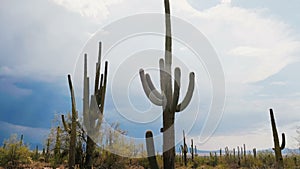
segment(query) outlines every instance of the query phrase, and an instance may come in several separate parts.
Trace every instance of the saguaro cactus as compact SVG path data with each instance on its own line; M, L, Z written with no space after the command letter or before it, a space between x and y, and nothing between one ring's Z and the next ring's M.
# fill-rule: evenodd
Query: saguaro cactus
M60 135L61 131L60 126L58 126L56 132L56 139L54 151L54 156L55 164L60 164L61 162L61 156L60 152L61 146L61 139L60 137L61 133Z
M183 130L183 143L182 147L184 162L185 166L187 166L187 147L185 135L185 133Z
M70 137L69 152L69 156L68 165L70 169L73 169L75 166L75 155L76 149L75 151L76 145L76 135L77 117L76 104L75 100L75 96L72 83L71 76L72 75L68 75L68 79L69 87L71 95L72 109L71 127L68 129L65 130L70 130ZM65 122L63 117L62 115L62 119L65 127L66 127L66 123Z
M194 74L192 71L189 76L189 84L187 93L182 102L183 103L178 104L179 99L181 71L179 67L175 68L174 90L173 91L172 82L171 70L172 66L172 45L171 28L170 9L169 0L164 0L165 10L165 23L166 27L165 44L165 59L159 59L160 75L160 79L161 93L155 88L149 75L150 74L145 74L143 69L140 69L140 77L144 91L146 95L153 104L160 106L162 106L163 112L163 127L160 132L163 132L163 155L164 169L175 169L175 141L174 126L175 112L179 112L184 110L188 105L192 97L193 92L194 88Z
M83 121L87 134L87 138L86 157L85 164L86 168L92 168L93 158L93 153L95 149L95 144L94 139L98 138L100 129L102 122L104 107L105 96L106 90L107 79L108 61L105 62L104 74L100 75L101 59L101 54L102 44L103 43L99 42L99 46L98 61L96 64L96 70L94 88L94 93L90 99L89 88L89 78L87 75L87 54L85 54L84 59L84 78L83 83L84 87L83 90Z
M275 153L276 164L276 168L279 169L283 169L284 167L282 155L281 150L283 150L285 147L285 135L286 134L282 133L282 143L280 147L279 142L278 134L275 121L274 114L272 109L270 109L271 124L272 128L274 144L274 148L273 149Z
M20 148L23 144L23 133L20 138L20 143L19 141Z
M192 138L191 141L191 151L190 149L192 160L194 160L194 149L193 145L194 147L193 140Z
M155 153L155 149L154 144L152 131L147 131L145 137L146 137L146 141L147 155L148 159L151 169L159 169L156 158Z
M253 148L253 155L255 159L256 157L256 148Z

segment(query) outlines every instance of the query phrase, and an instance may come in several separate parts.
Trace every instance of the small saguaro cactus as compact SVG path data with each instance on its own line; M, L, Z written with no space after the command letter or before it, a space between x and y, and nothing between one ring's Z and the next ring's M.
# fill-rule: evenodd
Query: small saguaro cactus
M194 148L193 139L191 139L191 147L190 151L192 159L193 161L194 159Z
M165 44L165 59L159 59L160 75L160 79L161 93L156 89L153 84L149 74L145 74L144 70L140 68L140 77L144 91L146 95L152 103L158 106L162 106L163 112L163 128L161 128L161 132L163 132L163 155L164 169L175 169L175 140L174 127L175 113L183 111L188 105L191 100L193 94L194 88L194 74L192 71L189 76L189 82L188 89L186 95L183 100L182 103L178 104L179 100L181 72L180 68L175 68L175 76L173 84L175 86L172 86L172 48L171 22L170 15L170 7L169 0L164 0L165 12L165 23L166 27Z
M247 145L243 144L244 150L243 148L244 152L244 158L246 158L246 146Z
M147 155L150 166L151 169L159 169L156 158L155 153L155 149L154 144L152 131L147 131L145 137L146 137L146 141Z
M187 166L187 150L188 150L186 142L185 133L183 129L183 143L182 147L184 162L185 166Z
M253 148L253 155L255 159L256 157L256 148Z
M60 126L58 126L56 132L56 138L54 152L54 159L56 164L62 163L61 162L61 152L60 154L61 146L61 140L60 135L61 137L61 131Z
M233 157L235 161L235 148L233 148Z
M23 133L20 138L20 143L19 143L21 147L23 144Z
M271 124L272 128L274 144L274 148L273 149L275 153L276 164L276 168L279 169L283 169L284 167L282 153L281 151L285 148L285 143L286 143L285 139L285 135L286 134L282 133L282 143L280 147L279 142L278 134L275 121L274 114L272 109L270 109Z

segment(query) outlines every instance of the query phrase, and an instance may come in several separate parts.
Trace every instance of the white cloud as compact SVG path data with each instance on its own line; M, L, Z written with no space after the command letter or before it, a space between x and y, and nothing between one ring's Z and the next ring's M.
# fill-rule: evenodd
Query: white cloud
M260 81L275 74L288 64L297 60L296 55L299 54L300 45L299 41L293 38L293 32L288 25L281 21L273 18L271 13L264 9L247 9L236 7L229 5L230 0L221 0L222 4L213 7L200 12L191 7L186 1L180 0L175 0L171 2L172 8L172 15L185 19L195 26L202 32L203 32L216 49L224 68L227 84L227 92L230 102L226 109L228 114L235 113L255 111L256 115L270 105L283 105L291 100L263 100L255 101L255 99L249 101L244 98L260 89L247 84L247 83ZM46 18L42 17L43 19L34 20L32 25L39 25L48 28L43 31L26 32L29 25L24 24L24 33L28 36L20 37L24 39L24 53L27 57L23 59L24 63L20 65L1 68L4 74L10 74L12 69L16 69L20 72L30 72L29 75L43 71L43 76L51 74L57 74L61 76L65 73L69 71L75 62L76 54L80 52L80 47L83 43L95 29L90 29L79 26L86 23L81 20L73 20L66 22L62 19L58 21L54 18ZM93 27L102 26L104 22L112 21L132 14L148 12L158 12L163 13L163 5L162 1L120 0L52 0L57 4L86 18L90 18L99 22ZM296 112L300 108L296 102L292 102L289 106L296 106L291 111ZM257 118L252 115L248 114L243 114L249 118ZM235 137L229 137L227 141L234 140ZM81 30L90 32L88 33L80 33ZM36 16L36 13L31 13L31 17ZM215 140L221 140L225 138L220 137ZM56 13L55 17L63 16ZM199 81L204 80L199 75ZM286 121L292 120L286 116ZM18 21L27 20L17 18ZM280 117L284 119L284 115L281 114ZM140 95L145 95L141 90ZM18 45L11 42L13 46ZM14 27L19 28L19 24ZM113 69L115 65L110 65ZM182 83L186 86L186 81ZM240 136L240 141L244 138Z
M123 1L124 0L52 0L59 5L60 5L71 11L80 13L83 16L93 18L102 18L106 19L110 13L109 11L109 7L112 5L117 4Z
M253 82L262 80L276 73L291 62L295 61L295 57L299 52L300 43L293 38L293 33L289 26L280 21L267 16L268 12L264 11L254 10L222 5L220 5L202 12L195 13L194 16L189 20L194 24L203 32L212 43L218 52L223 65L227 80L229 81L242 82Z
M26 126L18 125L13 124L1 121L0 120L0 125L2 126L0 129L0 133L11 133L23 134L26 139L27 140L31 140L32 143L43 142L47 135L48 135L49 131L49 129L39 128L35 128Z
M221 3L226 4L231 4L231 0L221 0Z

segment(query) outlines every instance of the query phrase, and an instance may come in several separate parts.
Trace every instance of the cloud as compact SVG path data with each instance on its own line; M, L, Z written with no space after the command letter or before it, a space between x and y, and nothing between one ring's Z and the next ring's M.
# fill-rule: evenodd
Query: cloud
M29 125L36 116L44 120L38 123L39 127L50 118L44 114L49 114L55 110L52 106L57 104L61 98L60 104L69 106L64 97L67 91L58 90L63 88L67 90L65 75L72 72L77 62L77 58L85 42L97 29L106 24L126 16L139 13L152 12L163 13L163 4L158 1L124 0L104 0L100 1L92 0L87 1L79 0L74 1L68 0L55 0L51 1L37 1L23 2L4 1L0 8L0 21L7 24L2 25L0 29L1 38L0 43L0 75L11 78L2 79L1 97L1 106L5 108L1 109L1 120L24 125ZM227 96L226 109L223 119L227 121L220 130L237 133L241 130L250 130L257 124L265 123L268 118L264 113L269 107L274 105L278 106L278 117L284 121L280 124L286 125L297 118L295 114L299 108L298 100L299 95L291 102L290 98L277 99L280 95L278 82L286 82L286 88L280 93L284 95L290 84L290 79L279 79L266 83L259 83L279 73L290 64L298 60L300 46L295 32L288 24L276 17L266 8L247 9L234 6L234 1L228 6L229 1L213 1L199 11L192 7L201 5L200 1L193 1L192 6L186 1L174 0L172 4L172 14L189 22L200 30L208 39L216 50L223 66L226 77ZM189 68L195 68L200 86L200 100L196 104L200 104L201 111L199 122L205 121L205 114L209 106L211 90L209 86L209 79L197 62L188 60ZM130 42L120 47L115 59L110 58L110 73L118 67L116 60L124 59L133 53L121 53L133 46L142 48L148 45L154 45L155 49L163 50L163 37L150 37L147 41L139 40ZM146 99L140 99L144 95L138 77L130 90L138 100L137 105L145 105ZM157 67L159 54L156 58L148 57L141 64ZM126 66L132 68L137 73L141 66L132 62L124 66L123 74L127 71ZM31 113L21 115L24 119L18 119L21 106L14 105L25 105L24 110ZM233 120L243 123L235 128L230 126ZM121 80L116 83L127 90L128 85ZM182 73L184 77L182 85L187 85L187 71ZM35 82L39 80L46 83L37 83L28 85L26 78ZM180 47L182 53L176 53L180 56L188 54L185 48ZM21 101L10 97L15 94L21 95ZM151 72L152 78L158 80L157 72ZM55 88L53 82L66 85ZM42 7L36 9L32 7L32 3ZM290 116L284 116L284 112L292 112ZM114 103L109 103L109 109L113 109ZM189 119L182 114L181 120ZM269 91L267 84L273 84ZM113 74L109 74L110 81L113 77ZM82 94L81 89L75 91ZM59 110L68 108L61 106ZM122 100L126 95L117 99ZM153 81L157 85L160 81ZM50 109L44 111L45 106ZM191 107L190 112L196 109ZM224 137L219 135L218 140ZM185 126L178 123L179 127ZM228 141L234 137L228 137ZM47 98L46 102L41 101ZM297 67L294 72L298 71Z
M278 72L288 64L294 62L299 51L300 44L298 40L294 39L293 32L288 25L280 21L267 16L267 12L236 7L220 5L202 12L196 13L191 22L197 26L205 34L215 47L223 64L227 81L246 82L253 82L262 80Z
M5 23L0 29L0 34L1 38L0 43L0 56L0 66L2 70L9 68L12 76L24 77L25 76L46 81L56 80L57 77L65 76L68 73L72 71L76 59L84 42L91 36L86 32L93 32L94 30L93 25L88 21L79 16L81 15L66 11L62 8L48 1L41 1L35 2L33 1L17 3L10 1L4 1L0 8L0 22ZM34 8L31 4L34 3L42 8Z
M109 15L110 14L109 9L111 5L113 5L121 3L124 0L53 0L56 4L60 5L73 12L77 12L81 15L88 18L101 18L106 19Z
M36 143L37 144L43 143L49 132L49 129L47 128L37 128L20 125L9 123L2 121L0 121L1 128L0 129L0 134L1 138L0 142L2 143L4 140L9 138L11 134L16 134L20 135L23 134L24 136L24 142L27 144L33 144L35 145L30 145L31 147L35 147Z
M38 81L35 79L19 78L0 76L0 104L1 108L0 113L0 121L4 121L10 123L38 128L40 127L45 128L50 127L51 119L53 119L55 113L60 113L69 111L71 107L69 103L68 89L67 84L62 86L56 82L50 83L48 82Z

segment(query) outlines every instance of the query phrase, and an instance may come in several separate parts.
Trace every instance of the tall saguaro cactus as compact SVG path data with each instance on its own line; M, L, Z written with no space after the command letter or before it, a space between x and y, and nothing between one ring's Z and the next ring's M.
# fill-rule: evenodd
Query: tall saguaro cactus
M187 107L192 97L194 89L194 74L192 71L189 76L189 81L188 90L182 102L183 103L178 104L180 92L180 85L181 71L179 67L175 68L175 78L173 84L174 85L172 88L172 70L171 72L172 64L172 39L171 30L170 7L169 0L164 0L165 12L165 24L166 28L165 43L165 59L159 59L160 75L160 79L161 93L155 88L149 75L150 74L145 74L143 69L140 69L140 77L144 91L146 95L153 104L160 106L162 106L163 112L163 127L161 130L163 133L163 155L164 169L171 169L175 168L175 142L174 125L175 113L182 111Z
M95 148L95 143L93 139L96 139L99 134L99 132L101 125L103 116L105 96L106 90L107 79L108 61L105 62L104 74L100 75L101 59L101 54L102 44L103 43L99 42L99 47L98 60L96 64L96 70L94 88L94 93L90 99L89 88L89 78L87 75L87 54L85 54L84 59L84 69L83 86L84 84L83 93L83 122L86 129L87 134L87 138L86 157L85 164L86 168L92 168L93 160L93 155Z
M280 147L279 142L278 134L275 121L274 114L272 109L270 109L271 124L272 128L274 144L274 146L273 150L275 151L276 167L278 169L283 169L284 167L282 155L281 151L285 148L285 135L286 134L282 133L282 143Z
M72 169L75 167L75 156L76 150L75 152L76 142L76 136L77 118L77 114L76 107L75 96L72 83L71 76L72 75L68 75L68 79L69 87L71 95L72 109L71 126L72 127L67 127L66 122L65 124L64 116L62 116L62 120L65 127L66 131L69 131L70 135L69 153L69 157L68 164L69 168Z

